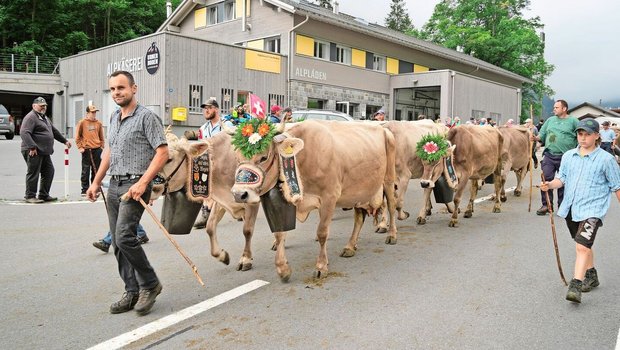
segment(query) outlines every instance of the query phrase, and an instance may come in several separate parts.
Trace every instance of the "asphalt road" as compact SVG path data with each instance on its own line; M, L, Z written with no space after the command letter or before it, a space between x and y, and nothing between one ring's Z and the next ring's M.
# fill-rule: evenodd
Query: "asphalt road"
M500 214L492 214L490 201L479 203L472 219L461 219L459 228L448 228L448 215L437 205L425 226L414 224L419 205L419 181L412 181L406 207L413 217L398 223L399 236L397 245L384 245L385 235L374 233L369 221L364 225L356 257L339 258L352 227L352 212L336 211L328 246L330 275L321 280L311 279L319 246L314 240L316 213L287 235L287 256L293 272L289 283L281 283L274 269L274 254L270 249L273 239L261 210L253 242L254 268L246 272L235 271L243 246L242 225L226 216L219 228L219 244L232 255L229 267L210 257L208 239L203 230L194 230L190 235L174 237L196 265L207 287L200 287L184 260L146 214L142 221L151 239L144 247L164 286L151 314L140 318L133 312L111 316L107 308L124 292L112 253L104 254L90 245L107 231L103 202L89 203L79 197L79 156L75 148L70 151L69 192L67 200L55 204L23 205L25 164L19 153L19 136L12 141L0 140L0 227L2 267L0 274L0 349L81 349L101 344L128 332L137 334L127 349L551 349L615 349L619 325L620 274L614 273L620 265L620 241L616 234L620 224L619 207L615 200L594 245L601 286L584 296L580 306L564 300L566 287L561 283L554 256L549 216L537 216L534 212L539 206L539 194L535 190L531 213L527 213L528 191L518 198L511 193ZM574 245L561 218L555 219L565 276L570 279L574 257ZM143 337L144 325L155 328L185 309L210 299L215 306ZM64 197L63 145L57 144L54 159L57 170L51 194ZM227 301L217 301L220 295L251 282L265 284ZM490 194L491 186L484 186L481 196ZM153 210L159 214L162 203L156 203Z

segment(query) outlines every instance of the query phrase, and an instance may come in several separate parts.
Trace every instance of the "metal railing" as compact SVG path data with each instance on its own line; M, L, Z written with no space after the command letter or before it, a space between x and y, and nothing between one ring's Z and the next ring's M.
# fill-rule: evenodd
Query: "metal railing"
M42 56L26 55L10 54L0 53L0 71L4 72L27 73L59 74L59 58Z

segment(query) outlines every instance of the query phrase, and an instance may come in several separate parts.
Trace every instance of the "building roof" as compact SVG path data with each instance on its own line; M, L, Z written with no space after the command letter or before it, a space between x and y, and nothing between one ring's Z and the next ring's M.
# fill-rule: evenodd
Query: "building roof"
M585 102L581 104L568 110L568 114L570 114L584 107L588 107L601 112L599 116L607 116L616 118L620 118L620 113L617 113L609 109L606 109L600 106L595 105L587 102ZM596 116L591 113L586 114L586 115L579 117L580 119L587 116L596 118L598 116Z
M365 20L340 12L336 13L333 11L308 2L304 0L262 0L290 13L308 17L314 20L326 23L385 40L426 53L447 59L460 62L471 66L473 71L478 70L483 70L525 83L533 83L532 80L471 56L430 42L419 39L374 23L369 23ZM178 26L193 9L196 4L205 4L206 0L184 0L167 20L159 27L158 31L165 31Z

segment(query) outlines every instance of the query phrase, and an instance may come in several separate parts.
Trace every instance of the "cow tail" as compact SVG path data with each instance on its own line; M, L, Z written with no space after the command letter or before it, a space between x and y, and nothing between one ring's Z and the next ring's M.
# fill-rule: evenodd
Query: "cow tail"
M495 171L495 175L500 176L502 175L503 167L502 160L503 146L504 140L503 136L499 131L498 134L498 162L498 166L497 166Z
M395 139L393 134L388 128L383 128L385 136L385 142L387 161L387 165L385 177L385 181L395 184L396 178L395 164L396 152L396 148Z

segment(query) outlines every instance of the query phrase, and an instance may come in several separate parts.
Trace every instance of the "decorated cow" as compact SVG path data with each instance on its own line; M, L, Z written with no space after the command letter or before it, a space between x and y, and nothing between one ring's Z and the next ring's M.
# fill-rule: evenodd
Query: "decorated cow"
M232 192L237 201L243 203L258 203L262 195L274 188L280 188L288 202L294 204L298 220L304 222L312 210L317 209L319 213L319 224L316 231L316 236L320 246L320 251L316 263L315 277L326 276L328 269L326 242L335 208L354 208L354 228L348 243L340 256L351 256L355 254L359 233L367 213L375 214L386 197L390 224L386 244L396 244L397 232L394 221L395 199L394 195L395 167L395 147L393 133L379 125L350 122L337 122L308 120L293 126L285 132L283 123L278 126L278 131L272 124L259 120L252 120L237 128L233 141L237 149L240 162ZM276 262L277 273L286 282L292 273L286 257L281 232L275 232L277 245Z
M493 175L495 191L495 200L493 212L497 213L501 212L500 194L501 187L503 136L496 128L484 126L462 125L450 129L447 139L440 135L430 136L425 137L418 143L416 153L423 159L424 171L421 181L422 188L426 189L433 188L438 179L443 176L451 187L455 189L454 200L454 208L449 226L454 227L458 226L458 217L460 201L468 182L471 182L470 199L464 217L468 218L472 216L474 209L474 202L478 189L478 181ZM425 220L425 213L421 212L421 217Z
M211 255L228 266L230 260L228 252L219 247L216 233L217 225L227 211L236 220L243 220L243 233L245 237L245 247L236 269L243 271L251 269L253 260L251 246L251 241L258 210L258 203L236 203L230 191L234 183L237 164L236 155L231 143L231 136L225 133L220 133L205 141L189 142L184 138L178 139L173 135L167 136L169 145L169 160L158 175L163 181L159 184L154 186L153 197L185 189L187 197L199 204L207 197L214 202L206 226L206 230L210 238L211 250ZM196 216L195 212L193 216L189 218L191 224Z

